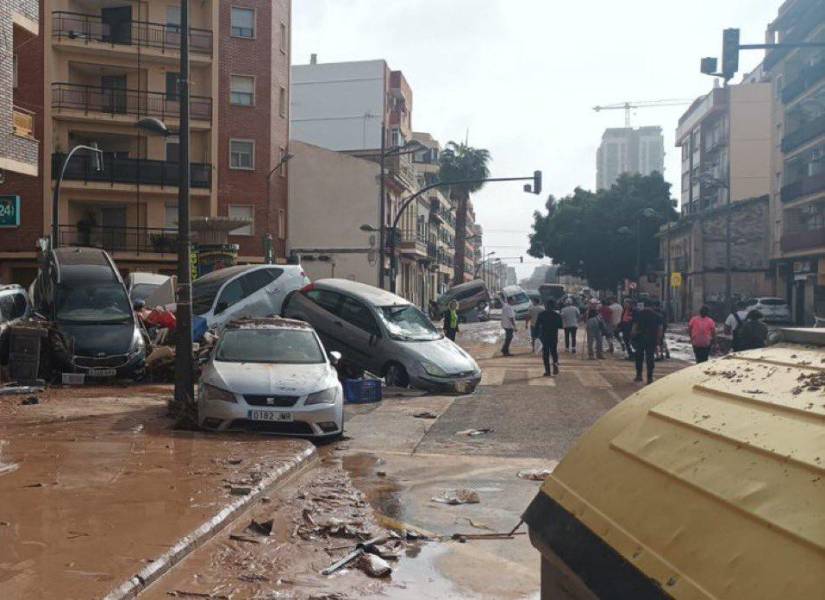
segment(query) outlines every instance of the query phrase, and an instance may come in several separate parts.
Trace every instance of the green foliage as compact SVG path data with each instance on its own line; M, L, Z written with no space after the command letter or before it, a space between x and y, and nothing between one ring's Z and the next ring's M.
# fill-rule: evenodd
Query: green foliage
M677 217L670 195L670 186L658 172L647 176L625 174L609 189L594 193L577 187L570 196L557 200L551 196L546 203L547 213L535 212L528 254L537 258L550 257L567 273L586 278L590 286L599 289L613 289L625 278L634 278L636 269L637 243L636 233L638 220L642 274L658 257L659 245L655 235L660 225ZM655 214L645 215L645 209L651 209Z
M485 179L489 177L490 152L486 149L474 148L462 143L450 141L440 153L440 161L439 180L446 183L457 181ZM472 193L482 188L484 183L475 183L451 186L451 193L467 198Z

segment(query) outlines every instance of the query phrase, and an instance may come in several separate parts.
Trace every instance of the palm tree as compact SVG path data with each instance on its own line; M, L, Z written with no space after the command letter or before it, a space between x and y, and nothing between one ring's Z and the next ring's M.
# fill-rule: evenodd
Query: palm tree
M466 245L466 229L468 205L470 194L481 189L489 175L488 164L491 158L488 150L484 149L471 147L464 143L458 143L450 141L440 155L440 163L439 180L447 184L462 181L473 181L473 183L458 183L450 186L450 199L457 201L453 285L463 283Z

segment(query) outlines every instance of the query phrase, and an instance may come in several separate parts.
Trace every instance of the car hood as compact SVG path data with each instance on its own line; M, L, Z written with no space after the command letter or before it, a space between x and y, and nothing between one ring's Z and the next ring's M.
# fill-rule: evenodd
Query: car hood
M206 382L235 393L260 395L275 394L298 396L309 394L333 386L335 382L334 372L327 363L309 364L271 364L222 362L214 361L211 365L211 371L206 378Z
M420 362L425 360L435 364L449 374L454 374L478 371L478 365L472 357L458 345L447 338L424 342L404 342L403 344L408 354Z
M121 323L108 323L104 324L94 323L83 324L75 323L58 323L59 329L67 338L71 338L73 345L73 355L96 357L102 355L114 355L127 354L130 350L134 336L135 326L133 321L129 320Z

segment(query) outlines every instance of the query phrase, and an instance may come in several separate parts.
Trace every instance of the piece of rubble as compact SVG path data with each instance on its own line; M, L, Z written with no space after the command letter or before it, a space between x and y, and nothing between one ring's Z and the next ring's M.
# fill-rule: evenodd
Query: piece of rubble
M483 435L488 433L492 433L494 430L491 428L482 428L478 429L469 429L456 432L456 435L475 436Z
M530 480L535 481L543 481L547 479L552 473L552 469L527 469L518 472L517 476L522 479Z
M39 404L39 399L35 396L30 396L26 398L19 404L26 406Z
M382 558L374 554L368 553L364 553L358 558L356 566L369 576L378 578L391 576L392 570L390 565Z
M252 487L249 486L233 485L230 488L230 494L236 496L244 496L248 495L252 493Z
M437 419L438 415L430 411L425 411L417 413L416 412L413 416L416 418L427 419Z
M466 488L446 490L440 495L432 498L433 502L441 503L450 505L471 504L480 503L480 499L478 494L476 491Z
M265 521L258 521L253 518L245 530L264 536L271 536L273 528L274 520L272 519Z

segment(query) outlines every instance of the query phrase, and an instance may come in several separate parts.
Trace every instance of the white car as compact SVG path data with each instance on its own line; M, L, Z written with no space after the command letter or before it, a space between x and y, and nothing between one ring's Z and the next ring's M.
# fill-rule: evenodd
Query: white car
M507 286L502 289L501 294L503 302L507 302L511 298L513 302L512 306L517 320L521 320L526 319L531 303L528 294L519 286L515 285L513 286Z
M266 264L233 266L214 271L195 280L192 286L192 309L194 314L206 319L208 328L219 329L231 321L246 317L268 317L280 314L284 298L292 292L308 285L310 281L300 265L278 265Z
M169 276L160 274L145 272L131 272L128 277L127 291L133 304L138 301L146 301L157 289L170 280ZM159 302L159 304L165 304L168 302ZM169 302L174 302L174 298L172 298Z
M335 367L341 355L334 352L327 355L320 339L312 327L301 321L279 318L232 321L225 327L216 346L203 370L197 394L198 422L202 428L221 431L240 430L279 434L319 437L337 437L343 434L343 392Z
M791 322L792 318L790 307L784 299L775 297L759 297L752 298L746 302L746 311L757 310L762 313L765 322L782 323L787 323Z

